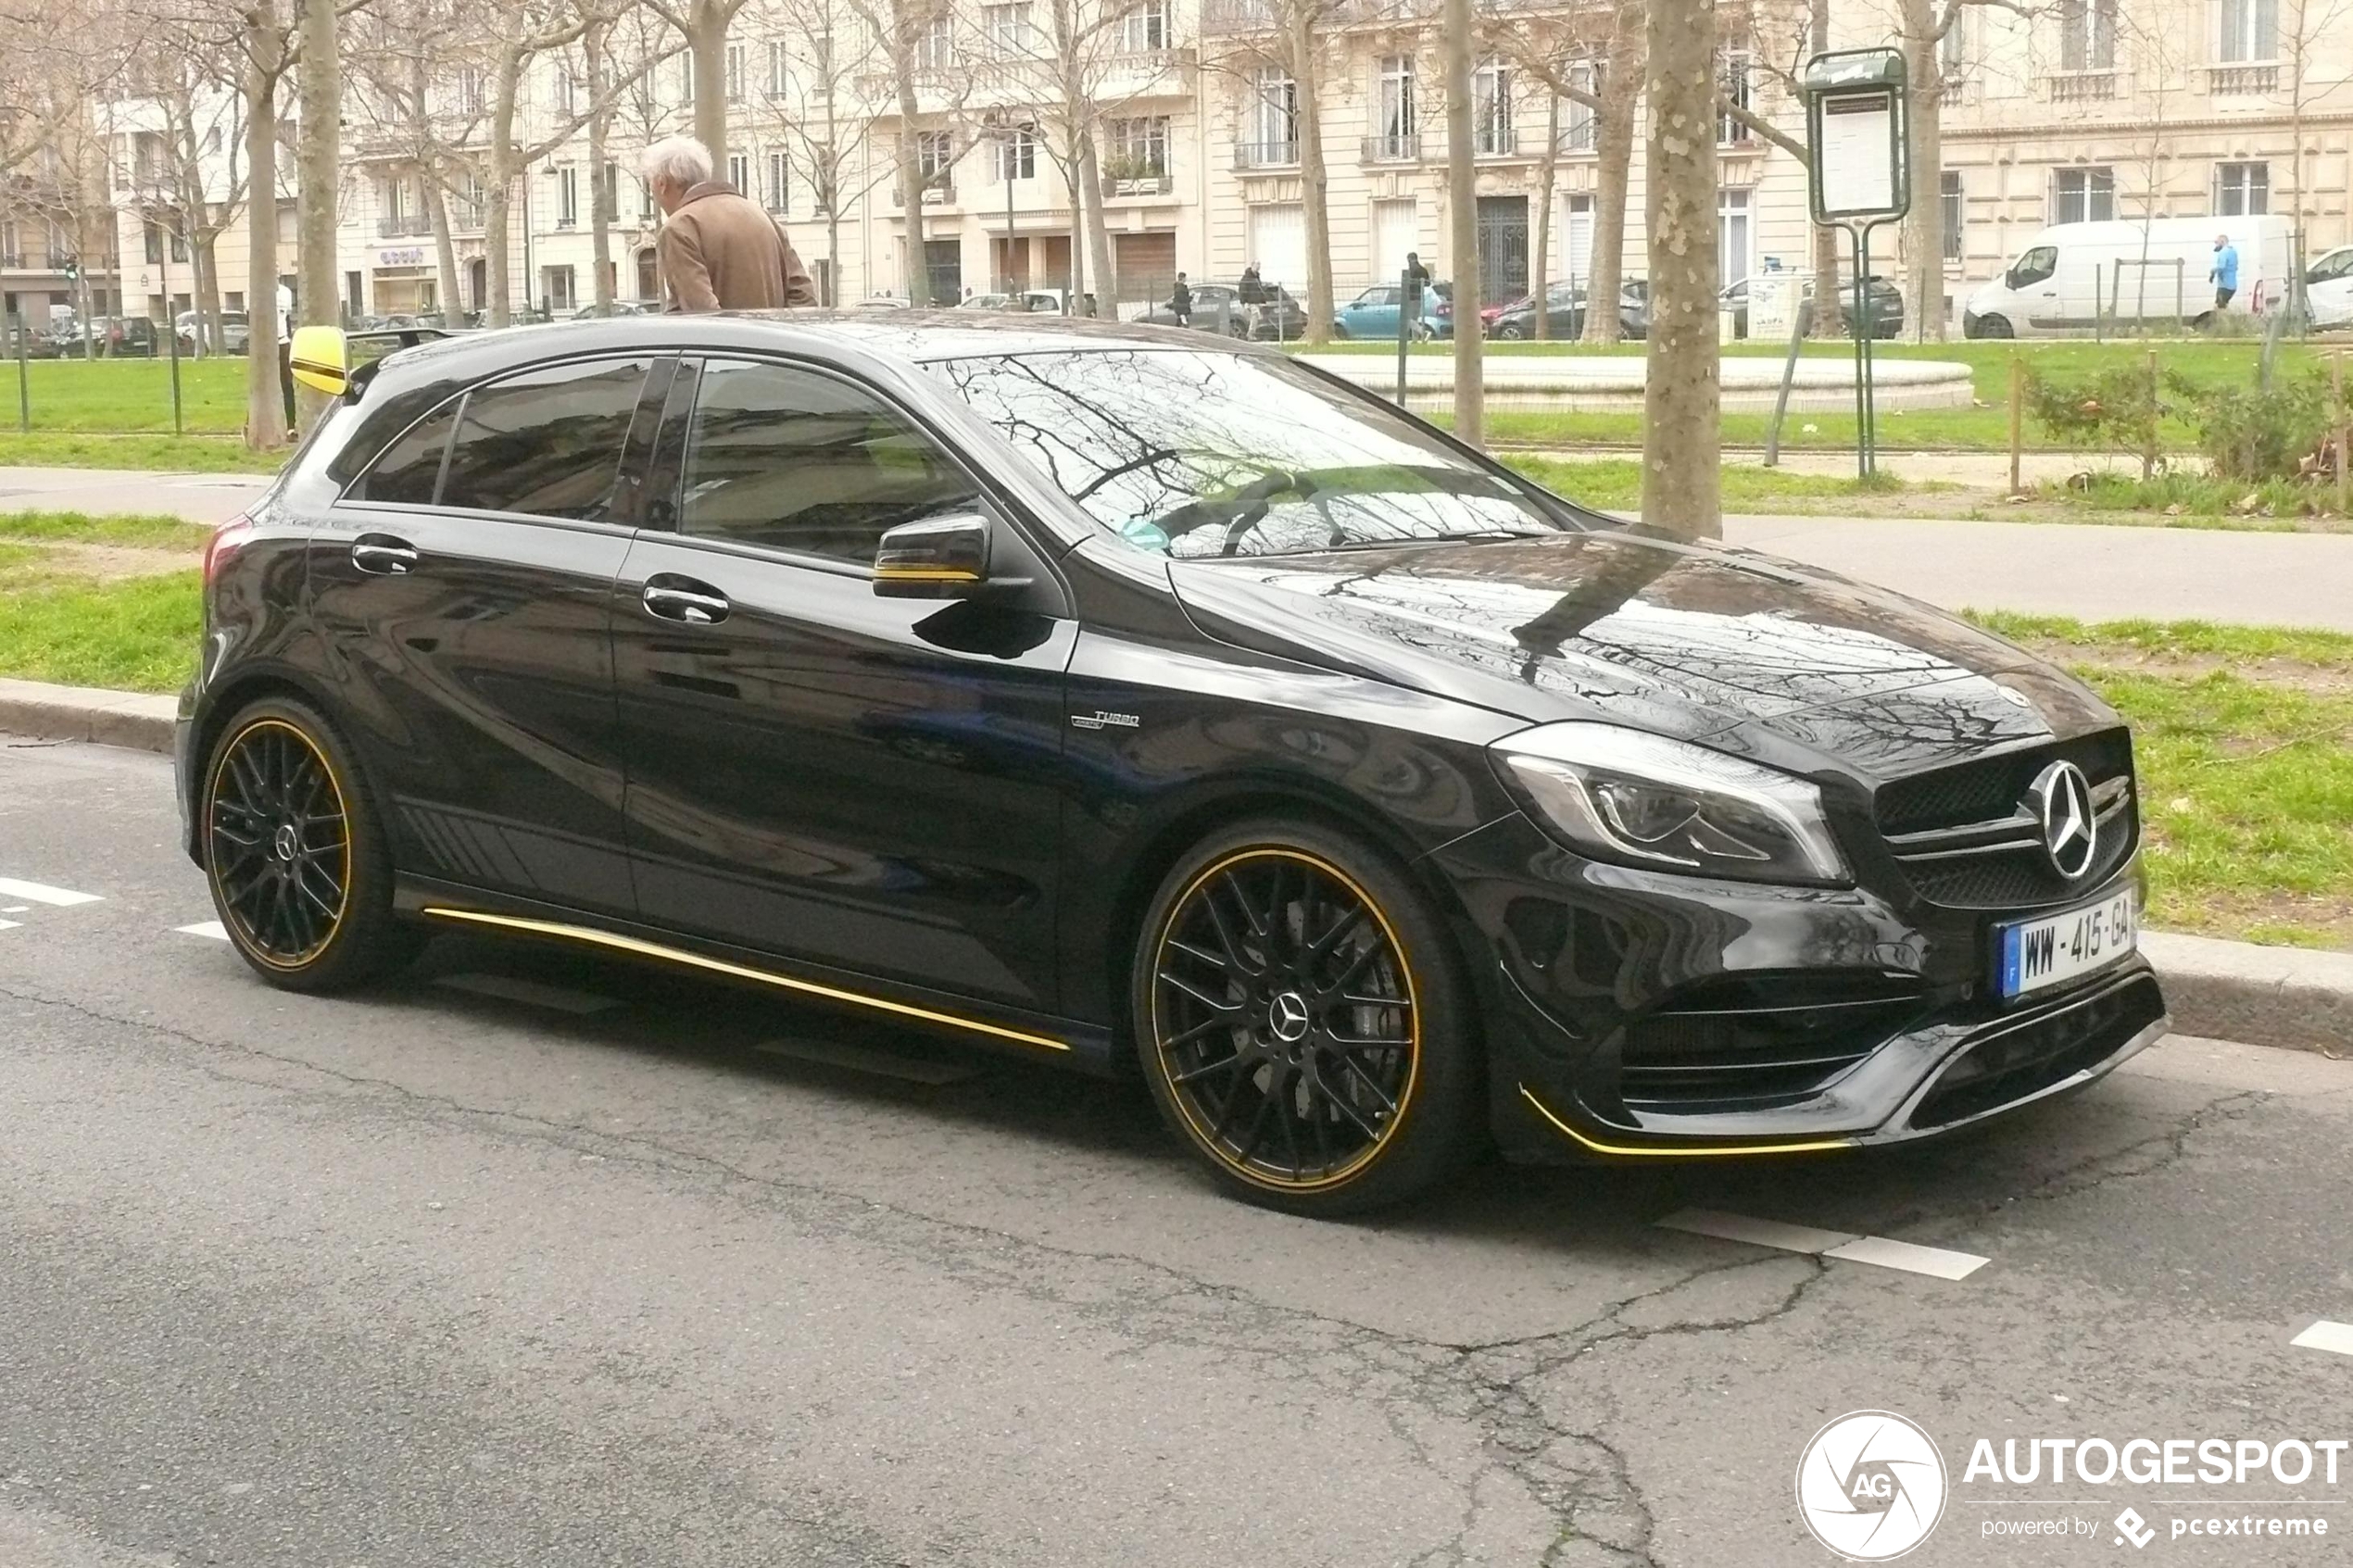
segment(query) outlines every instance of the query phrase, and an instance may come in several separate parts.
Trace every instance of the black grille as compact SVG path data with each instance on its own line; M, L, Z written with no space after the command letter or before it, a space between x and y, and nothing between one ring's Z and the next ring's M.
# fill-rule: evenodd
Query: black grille
M1947 1069L1910 1119L1914 1127L1931 1128L1966 1120L2044 1090L2097 1063L2164 1015L2161 995L2154 978L2142 975L2082 1002L2003 1033L1969 1049Z
M1731 977L1680 991L1670 1003L1626 1024L1620 1043L1620 1098L1629 1109L1686 1113L1761 1110L1792 1104L1812 1096L1908 1023L1924 1007L1916 981L1876 973L1806 972Z
M2062 901L2095 887L2126 863L2137 843L2138 823L2129 734L2118 727L2050 746L1996 756L1891 783L1877 791L1875 817L1893 854L1915 889L1929 901L1953 908L2005 909ZM2101 815L2098 854L2084 876L2070 880L2051 865L2026 798L2036 776L2056 760L2073 761L2090 780Z

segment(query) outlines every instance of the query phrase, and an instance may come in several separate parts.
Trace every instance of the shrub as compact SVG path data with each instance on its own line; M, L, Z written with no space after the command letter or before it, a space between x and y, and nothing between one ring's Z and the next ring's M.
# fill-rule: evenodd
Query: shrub
M2249 482L2296 479L2301 462L2316 449L2331 423L2331 397L2325 379L2316 374L2279 378L2270 389L2237 383L2201 386L2170 374L2167 386L2187 403L2210 474L2216 478Z
M2142 461L2144 478L2150 477L2157 464L2159 422L2171 410L2148 370L2142 365L2119 365L2081 382L2060 382L2030 370L2025 383L2026 408L2046 433L2073 445L2085 449L2132 454ZM2171 389L2182 393L2183 384L2169 378Z

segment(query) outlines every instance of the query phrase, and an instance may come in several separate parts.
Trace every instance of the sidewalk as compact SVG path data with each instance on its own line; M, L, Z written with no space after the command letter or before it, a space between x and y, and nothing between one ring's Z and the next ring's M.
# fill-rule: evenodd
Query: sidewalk
M182 473L63 468L0 467L0 511L32 509L77 511L94 515L176 514L193 522L218 523L236 515L272 482L266 474Z
M2063 615L2088 621L2133 619L2190 620L2353 632L2353 535L2279 533L2171 528L1908 519L1894 520L1751 515L1725 518L1725 542L1825 568L1944 607Z

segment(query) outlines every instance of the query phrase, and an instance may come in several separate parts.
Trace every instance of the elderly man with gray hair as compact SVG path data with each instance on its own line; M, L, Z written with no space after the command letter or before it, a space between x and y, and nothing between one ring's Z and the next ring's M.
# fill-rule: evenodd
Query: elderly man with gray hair
M665 217L657 243L657 259L673 313L812 306L819 303L812 283L777 222L730 185L714 181L712 156L700 141L680 135L657 143L645 153L640 170Z

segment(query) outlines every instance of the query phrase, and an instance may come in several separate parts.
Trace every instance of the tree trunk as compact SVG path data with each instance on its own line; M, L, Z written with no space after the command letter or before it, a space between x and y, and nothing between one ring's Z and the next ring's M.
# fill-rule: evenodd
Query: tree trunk
M1298 136L1307 264L1305 342L1315 345L1328 343L1335 311L1327 203L1328 184L1322 132L1316 7L1303 0L1294 0L1290 46L1296 101L1296 132ZM1275 306L1279 322L1282 313L1278 295Z
M591 177L592 288L597 315L610 317L615 295L611 257L611 232L614 216L608 200L607 165L610 108L604 101L606 24L599 21L591 24L584 36L584 51L587 65L592 110L587 125L588 155Z
M435 243L437 288L445 321L455 326L462 321L463 306L457 258L447 193L438 178L429 175L425 182L424 196Z
M1624 237L1637 103L1642 69L1642 12L1637 6L1621 6L1604 70L1601 107L1595 116L1597 174L1583 340L1592 344L1616 344L1621 338L1618 301L1623 278Z
M488 291L486 324L496 329L511 322L511 265L509 232L512 187L516 173L511 163L521 59L510 53L501 57L495 91L484 177L484 248Z
M731 16L716 0L696 0L689 13L688 44L695 75L694 121L697 137L711 150L715 178L724 179L727 169L725 44Z
M1646 77L1651 126L1646 169L1646 213L1651 304L1646 377L1642 516L1645 525L1688 537L1720 537L1718 344L1715 56L1717 17L1715 0L1650 0Z
M1472 446L1483 446L1483 386L1480 326L1480 268L1478 255L1471 61L1474 18L1472 0L1446 0L1443 31L1443 69L1448 133L1448 192L1453 281L1454 434Z
M340 313L336 307L337 231L340 180L341 56L338 43L337 0L299 0L300 56L297 81L299 98L296 319L306 324L335 324ZM302 423L307 429L330 402L325 394L297 389Z
M1813 265L1815 286L1811 335L1834 341L1844 334L1838 283L1840 248L1838 232L1831 225L1816 225L1812 231ZM1826 52L1831 46L1829 0L1811 0L1809 21L1811 48L1817 53Z
M276 0L253 0L245 15L247 58L244 67L248 172L248 253L247 293L249 321L246 443L254 450L272 450L285 444L286 433L278 354L277 264L277 91L283 62L277 31Z
M196 307L202 325L215 349L225 352L226 339L223 324L217 245L219 232L208 225L191 242L197 294Z
M1088 255L1099 314L1110 319L1116 316L1117 282L1114 270L1100 158L1092 132L1082 132L1079 140L1080 184L1088 207L1087 228Z
M894 61L899 114L898 178L905 225L902 262L903 282L911 308L921 309L929 305L928 272L925 255L923 201L925 180L918 165L918 97L912 62L913 21L905 8L909 0L899 0L902 14L898 28Z
M1549 271L1552 260L1550 242L1557 176L1559 143L1559 95L1549 92L1544 145L1538 169L1538 197L1533 217L1530 291L1533 307L1532 336L1540 342L1550 338L1549 306Z
M1909 257L1906 270L1908 322L1917 337L1941 342L1945 339L1943 212L1941 173L1941 102L1943 90L1940 40L1935 36L1935 0L1902 0L1903 29L1908 45L1911 207L1904 227Z

